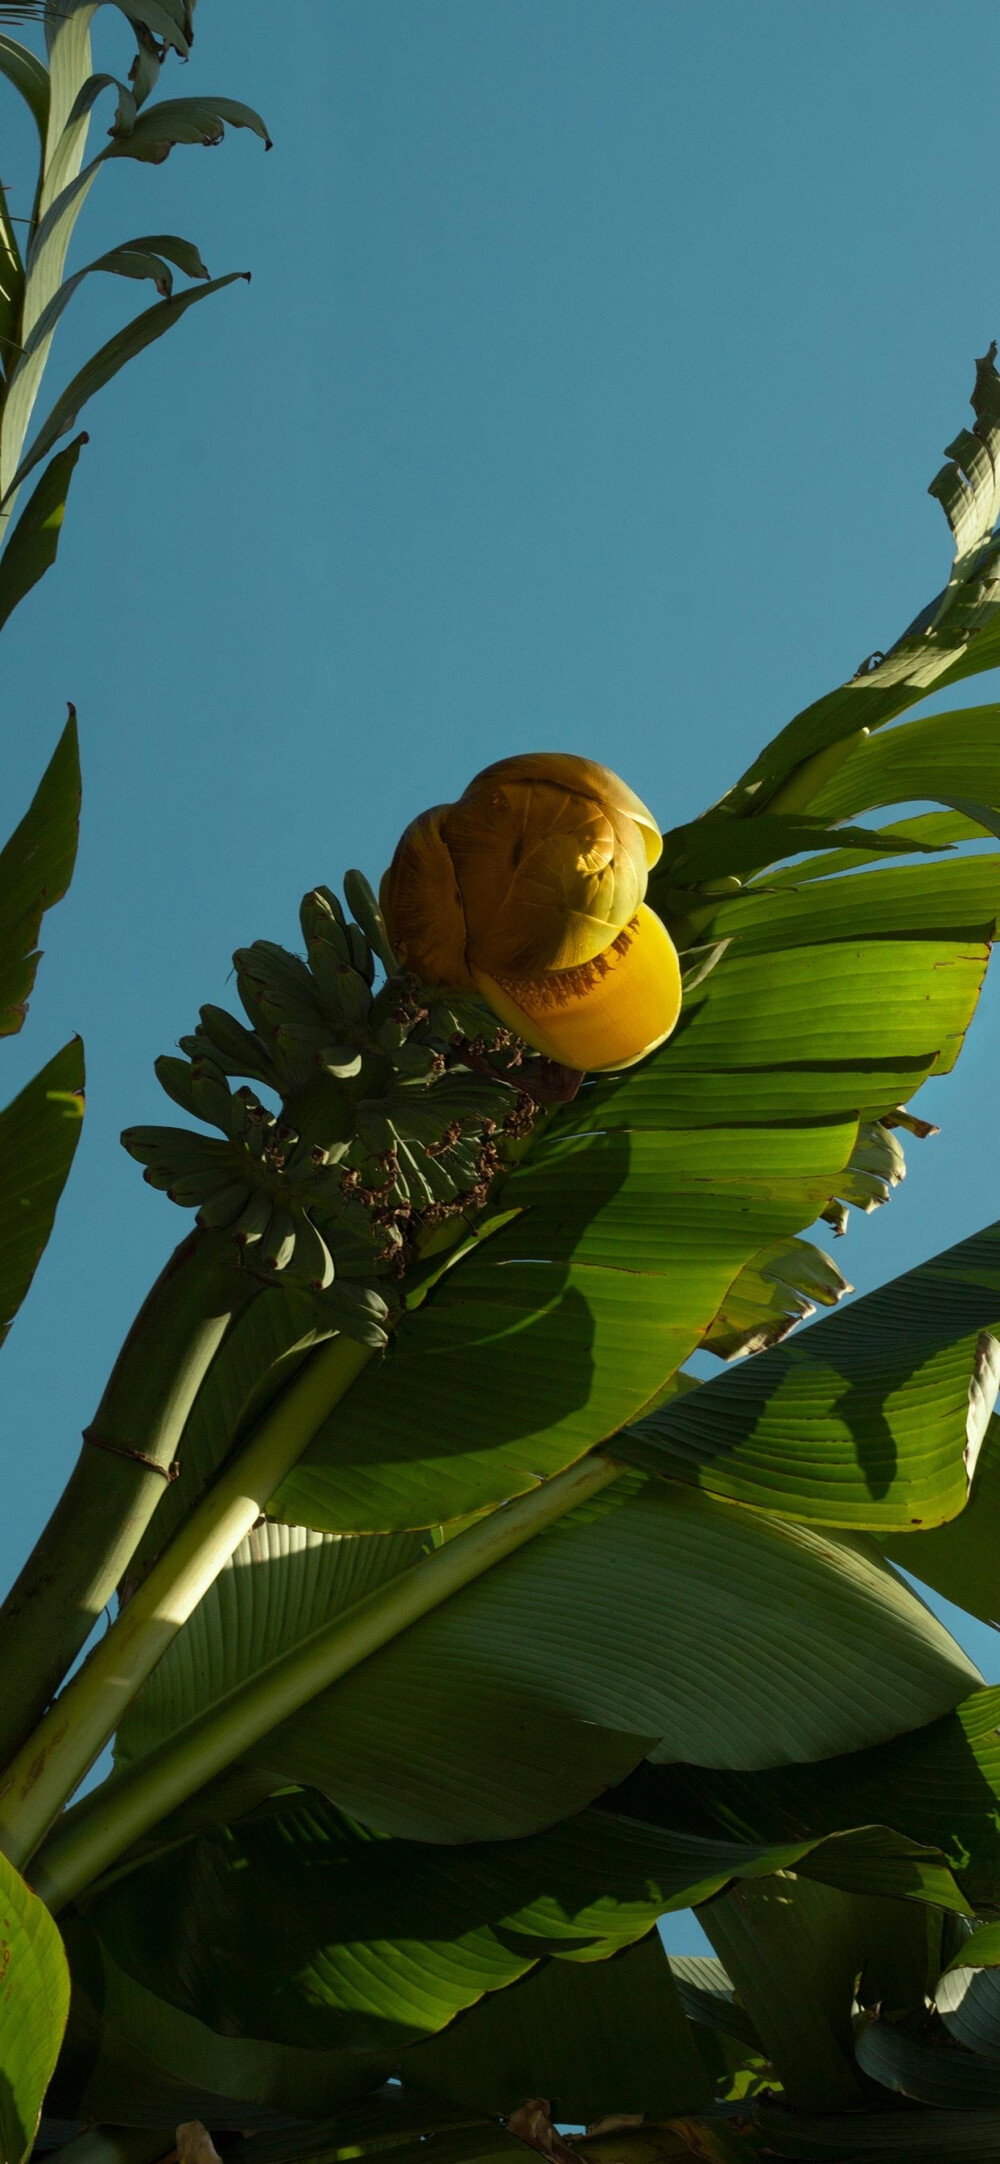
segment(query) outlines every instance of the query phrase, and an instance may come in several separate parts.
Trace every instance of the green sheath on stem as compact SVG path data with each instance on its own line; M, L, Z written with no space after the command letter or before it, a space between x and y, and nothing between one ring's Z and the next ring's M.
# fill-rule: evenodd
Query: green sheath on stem
M234 1317L262 1290L261 1283L233 1265L231 1248L216 1235L196 1230L179 1245L146 1299L122 1347L77 1464L44 1532L0 1609L0 1634L4 1656L4 1683L0 1706L0 1764L8 1759L41 1716L80 1651L123 1574L165 1489L164 1473L174 1459L194 1399Z
M620 1476L627 1468L599 1456L590 1456L475 1523L274 1662L176 1737L87 1797L70 1812L46 1842L30 1875L32 1884L51 1909L57 1910L111 1865L138 1838L285 1719L442 1602Z
M113 1625L8 1766L0 1784L0 1848L19 1866L34 1850L113 1732L139 1687L237 1547L318 1428L371 1357L373 1349L338 1335L322 1347L308 1362L181 1527Z

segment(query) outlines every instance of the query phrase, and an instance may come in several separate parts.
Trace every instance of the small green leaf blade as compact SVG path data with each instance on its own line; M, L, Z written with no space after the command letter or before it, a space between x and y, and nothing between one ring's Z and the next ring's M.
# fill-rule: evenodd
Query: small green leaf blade
M84 1067L82 1041L73 1038L0 1114L0 1341L1 1345L26 1294L47 1241L79 1139L83 1112Z
M14 1034L21 1028L38 961L36 942L43 913L62 898L71 878L76 855L81 789L76 716L71 708L70 718L27 812L0 855L0 1036Z
M5 624L16 606L39 581L56 559L69 488L82 447L89 439L84 431L51 460L19 518L0 560L0 628Z
M26 1885L4 1855L0 1854L0 1992L2 1996L2 2021L0 2025L0 2146L5 2164L22 2164L33 2146L45 2093L52 2075L66 2023L69 2004L69 1973L60 1936L50 1913Z

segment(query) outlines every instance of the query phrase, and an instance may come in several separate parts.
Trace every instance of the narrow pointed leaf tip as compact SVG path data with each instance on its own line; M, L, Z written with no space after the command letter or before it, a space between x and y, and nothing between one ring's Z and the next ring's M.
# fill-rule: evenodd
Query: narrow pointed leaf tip
M660 857L662 842L655 818L622 780L607 769L571 754L537 753L497 762L475 778L457 802L421 814L405 831L382 883L380 901L389 938L402 963L430 984L477 989L505 1024L546 1057L578 1070L628 1067L664 1041L676 1025L681 1003L680 969L675 948L660 920L644 902L649 870Z

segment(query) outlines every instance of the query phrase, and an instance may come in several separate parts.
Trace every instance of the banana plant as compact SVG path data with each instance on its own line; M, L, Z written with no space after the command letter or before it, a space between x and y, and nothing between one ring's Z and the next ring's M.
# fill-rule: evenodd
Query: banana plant
M134 54L125 80L93 67L90 31L100 0L53 0L38 9L0 10L0 22L38 18L44 31L46 61L0 26L0 73L27 107L40 141L28 215L16 220L0 188L0 627L55 559L72 476L87 435L81 431L59 450L87 402L133 358L168 331L195 304L249 273L230 273L212 280L194 243L172 233L131 237L66 275L67 254L88 194L104 167L121 157L161 164L176 144L217 144L228 126L251 129L269 146L265 124L250 107L228 98L150 99L168 55L189 58L193 33L193 0L109 0L126 24ZM152 285L159 298L90 356L31 431L42 381L60 319L82 282L96 271ZM88 157L88 134L102 100L114 99L114 115L104 147ZM15 516L25 481L43 468L19 514ZM175 291L175 272L193 282Z
M175 142L215 142L227 121L267 135L257 115L231 101L184 100L145 106L167 52L189 55L193 1L141 0L123 10L136 51L127 85L91 70L89 33L95 4L0 7L0 71L30 110L41 143L30 217L14 218L3 189L0 198L0 627L55 561L70 483L86 435L49 455L90 397L202 295L231 281L209 281L197 249L173 235L128 242L66 278L63 273L77 215L100 165L115 155L161 162ZM0 1343L6 1338L47 1242L79 1138L84 1098L83 1046L74 1035L0 1114ZM2 1858L0 1862L0 1971L3 1977L3 2040L0 2049L0 2153L20 2157L34 2142L40 2100L51 2074L70 2003L65 1951L49 1913ZM43 916L65 893L75 864L81 773L73 709L28 810L0 855L0 1035L12 1035L23 1026L40 958L38 939ZM57 322L80 282L92 268L154 281L162 300L93 356L55 403L29 443L28 433ZM110 146L84 166L90 116L107 89L118 90ZM44 32L48 62L9 35L10 26L34 21ZM41 464L44 469L15 520L22 480ZM174 296L173 269L203 283Z
M977 367L974 420L936 482L957 551L947 588L894 647L783 730L718 806L661 838L631 791L585 762L505 761L407 831L378 899L358 872L303 899L303 956L257 939L234 957L244 1019L207 1006L158 1075L191 1125L125 1131L150 1183L197 1216L130 1332L58 1509L5 1605L0 1834L6 1908L21 1933L6 2051L8 2154L22 2164L52 2061L40 2147L153 2164L191 2121L259 2164L343 2156L566 2157L566 2123L594 2129L572 2149L620 2164L660 2157L983 2156L1000 2151L1000 2114L990 2088L992 1919L1000 1914L1000 1701L896 1566L992 1617L1000 1332L1000 1231L994 1226L799 1336L794 1325L850 1288L811 1230L884 1205L905 1171L901 1138L931 1131L906 1104L927 1077L950 1071L976 1009L1000 901L1000 713L992 707L893 723L925 694L1000 658L1000 384L990 354ZM678 1907L698 1909L716 1957L671 1964L655 1927ZM598 902L552 917L578 858ZM112 1735L115 1770L79 1801L74 1791ZM117 1617L72 1675L96 1615L118 1588ZM868 815L917 801L937 808L873 827ZM722 1363L707 1383L685 1367L704 1348Z

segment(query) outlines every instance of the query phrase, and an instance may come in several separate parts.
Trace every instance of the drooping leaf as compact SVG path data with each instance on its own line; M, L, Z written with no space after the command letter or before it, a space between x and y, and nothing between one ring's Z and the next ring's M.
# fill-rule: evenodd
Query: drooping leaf
M662 1914L713 1897L734 1877L756 1879L779 1869L799 1867L825 1885L881 1891L963 1912L962 1898L939 1858L877 1827L815 1843L784 1843L765 1850L729 1839L709 1841L599 1809L586 1811L528 1840L452 1847L368 1838L313 1793L276 1795L234 1822L198 1826L178 1812L88 1902L88 1920L113 1960L147 1989L226 2032L337 2048L402 2049L443 2027L484 1992L505 1988L545 1956L601 1961L645 1935ZM281 1941L281 1966L262 1978L253 1954L263 1935Z
M974 1909L981 1915L1000 1914L1000 1689L983 1687L956 1705L950 1715L878 1746L815 1764L778 1765L759 1773L720 1772L693 1765L642 1769L616 1794L615 1806L668 1827L761 1842L801 1839L877 1820L942 1851ZM849 1687L857 1671L857 1653L844 1660L844 1684Z
M80 799L80 773L75 715L73 711L27 813L0 855L0 1035L16 1033L22 1025L39 958L36 943L43 912L59 901L67 889L75 860Z
M863 2093L856 2073L852 2015L857 1990L864 2004L885 2004L888 2011L922 2004L940 1944L940 1925L930 1912L894 1902L849 1894L788 1874L741 1885L701 1909L699 1917L735 1985L793 2107L849 2111L858 2107Z
M414 2041L435 2033L484 1992L502 1988L525 1973L539 1956L531 1946L508 1943L463 1876L461 1857L452 1885L448 1852L429 1851L425 1873L413 1844L372 1842L317 1799L304 1795L277 1799L232 1826L168 1854L111 1888L94 1906L91 1917L103 1945L122 1969L213 2029L307 2048L394 2056ZM262 1976L252 1954L263 1938L281 1948L281 1959Z
M98 271L138 281L152 280L163 298L170 298L173 290L171 265L175 265L194 278L205 280L209 275L194 244L170 234L137 237L119 244L65 279L36 319L25 347L21 366L27 372L29 363L37 363L41 348L47 349L56 325L72 297L84 280ZM11 394L20 389L19 377L11 386Z
M960 1516L926 1533L920 1532L878 1541L887 1558L960 1607L990 1624L1000 1622L1000 1593L997 1564L1000 1553L1000 1422L995 1415L989 1421L976 1466L970 1498Z
M82 447L88 440L86 433L82 433L50 461L11 534L0 560L0 629L21 600L39 581L56 557L70 483Z
M26 1293L52 1229L56 1208L72 1163L80 1131L83 1109L84 1066L82 1041L73 1038L0 1114L0 1345Z
M985 1926L966 1940L937 1983L934 1994L937 2009L946 2030L959 2044L976 2054L980 2066L985 2061L994 2082L1000 2083L1000 1989L995 1962L998 1925ZM984 1942L982 1955L976 1952L979 1941Z
M967 2051L952 2049L947 2035L919 2034L906 2025L875 2019L864 2026L857 2037L856 2052L859 2066L873 2081L918 2103L956 2109L1000 2109L1000 2069Z
M962 1697L974 1672L929 1616L862 1544L730 1508L688 1488L624 1480L485 1574L274 1731L258 1753L274 1777L313 1784L370 1826L436 1840L504 1837L526 1832L578 1806L614 1778L600 1763L622 1755L655 1737L657 1758L765 1765L785 1758L832 1754L918 1724ZM855 1648L855 1668L842 1674L843 1644ZM794 1670L786 1659L790 1634L798 1647Z
M732 1282L712 1325L702 1338L702 1348L728 1360L745 1353L756 1353L781 1341L795 1326L815 1313L815 1301L830 1307L853 1289L827 1254L812 1243L790 1237L761 1248Z
M185 2015L120 1971L81 1918L73 1918L63 1927L72 1976L72 1998L65 2042L46 2101L48 2110L58 2118L131 2126L176 2127L179 2120L198 2118L211 2128L273 2124L274 2113L298 2119L332 2112L384 2081L392 2066L363 2052L319 2051L220 2034L198 2019Z
M225 124L251 130L263 140L267 149L272 148L265 124L259 115L249 106L228 98L202 97L164 100L143 109L125 133L112 130L114 140L102 155L106 158L125 156L152 163L162 163L173 146L180 144L216 145L223 139Z
M0 1995L3 1999L0 2026L0 2151L6 2164L23 2164L33 2145L44 2096L61 2043L69 2002L69 1977L60 1935L49 1912L25 1884L6 1857L0 1854Z
M665 1404L614 1444L624 1458L742 1503L804 1520L903 1533L943 1522L962 1511L1000 1381L1000 1223L966 1240L816 1325L799 1339Z
M661 1942L654 1932L612 1960L599 1962L546 1961L509 1989L489 1995L432 2041L408 2051L402 2064L407 2077L452 2101L488 2114L509 2115L529 2097L547 2097L550 2112L559 2120L592 2122L611 2113L642 2113L657 2119L700 2109L710 2102L709 2084Z

